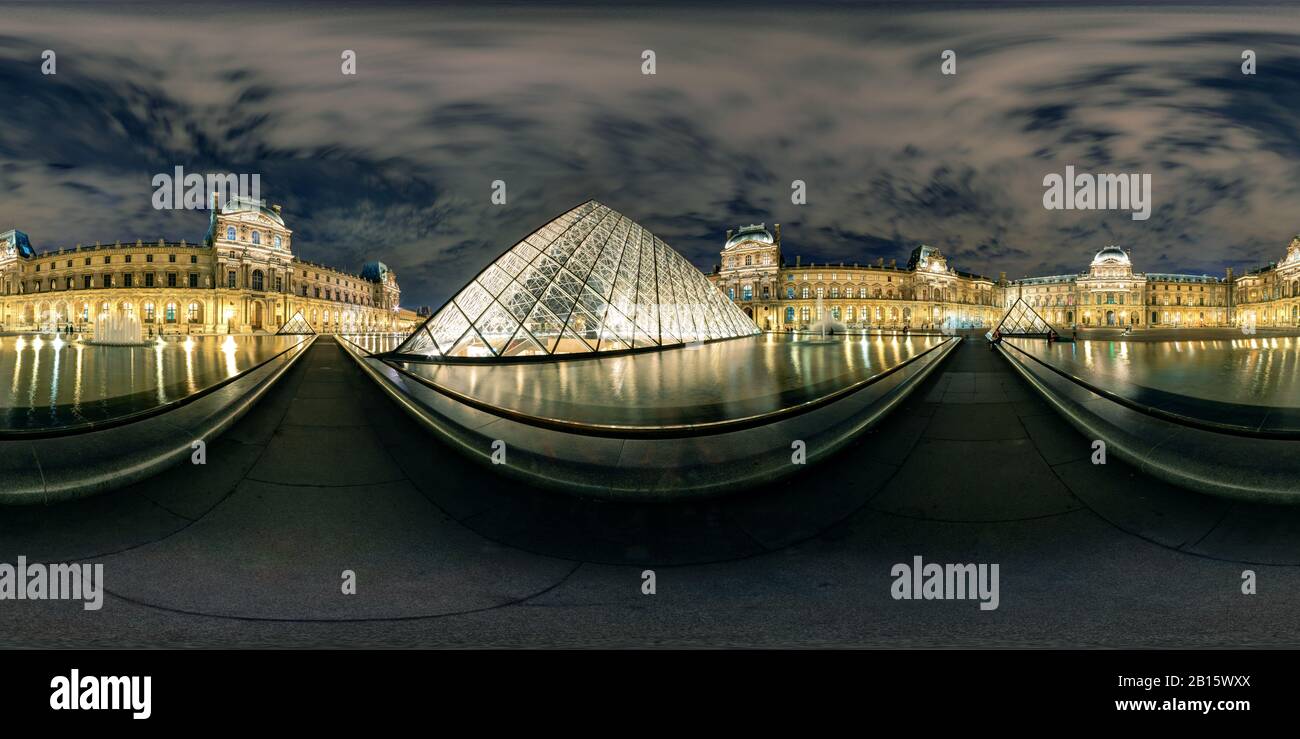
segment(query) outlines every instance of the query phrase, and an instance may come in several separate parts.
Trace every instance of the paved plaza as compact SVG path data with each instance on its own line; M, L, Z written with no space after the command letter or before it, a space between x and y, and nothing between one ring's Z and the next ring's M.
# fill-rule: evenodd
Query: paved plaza
M84 611L80 602L13 601L0 608L1 646L459 647L852 646L877 647L1190 647L1300 646L1300 510L1237 503L1196 495L1143 476L1118 460L1092 465L1090 443L1065 424L979 339L965 341L897 411L844 452L773 487L698 503L639 505L584 501L524 487L462 458L414 424L328 336L320 336L307 355L232 429L209 445L206 466L184 465L109 495L57 505L5 509L0 516L0 561L102 561L108 594L101 611ZM917 556L933 562L998 563L1001 575L999 608L982 612L973 601L900 601L890 598L891 567ZM1258 595L1241 594L1242 572L1257 572ZM341 593L343 571L356 574L357 594ZM643 571L655 571L656 594L642 594Z

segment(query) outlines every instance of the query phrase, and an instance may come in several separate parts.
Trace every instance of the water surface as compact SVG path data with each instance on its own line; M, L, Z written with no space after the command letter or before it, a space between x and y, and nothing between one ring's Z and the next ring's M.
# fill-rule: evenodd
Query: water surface
M0 336L0 433L67 429L113 421L180 400L229 380L307 339L301 336L204 336L172 338L138 347L98 346L60 335Z
M400 366L435 384L495 406L536 417L600 425L645 427L682 425L748 418L811 402L886 371L948 340L942 336L839 336L824 338L770 334L649 352L592 358L510 363L455 364L396 362Z
M1253 337L1237 339L1135 342L1115 341L1083 341L1048 345L1042 340L1006 339L1027 352L1098 387L1147 406L1200 420L1269 432L1300 432L1300 337Z

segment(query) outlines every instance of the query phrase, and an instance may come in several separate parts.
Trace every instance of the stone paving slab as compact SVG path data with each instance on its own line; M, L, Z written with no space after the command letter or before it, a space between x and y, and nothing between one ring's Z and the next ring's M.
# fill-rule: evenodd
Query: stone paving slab
M440 513L405 481L334 488L290 487L246 481L230 497L196 524L169 538L104 560L109 589L118 597L163 608L230 617L313 620L426 616L503 606L558 584L573 568L572 563L546 559L486 542ZM356 573L356 595L342 593L342 572Z
M1056 477L1049 466L1037 455L1028 439L988 441L956 441L924 439L915 448L898 473L871 504L872 508L911 517L947 521L987 522L1028 519L1067 513L1080 507L1069 491ZM952 475L953 469L989 471L986 475Z

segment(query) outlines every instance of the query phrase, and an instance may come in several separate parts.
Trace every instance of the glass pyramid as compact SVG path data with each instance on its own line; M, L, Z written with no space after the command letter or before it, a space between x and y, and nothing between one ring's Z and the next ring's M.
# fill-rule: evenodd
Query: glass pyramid
M759 334L757 326L681 255L632 220L595 201L587 201L541 227L500 256L401 344L393 353L434 358L515 357L596 353L678 345L693 342Z
M311 335L316 333L302 315L302 311L298 311L277 331L277 335Z
M1045 336L1052 330L1049 324L1040 316L1022 299L1017 299L1000 322L994 332L1002 336Z

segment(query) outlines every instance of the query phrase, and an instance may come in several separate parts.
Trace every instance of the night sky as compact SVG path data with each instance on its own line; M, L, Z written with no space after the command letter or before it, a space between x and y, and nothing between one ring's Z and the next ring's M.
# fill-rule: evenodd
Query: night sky
M245 5L222 2L191 6L0 4L0 231L19 227L42 250L96 242L203 238L207 213L153 210L151 178L180 165L193 172L261 173L264 198L283 205L298 257L356 271L365 260L381 259L397 271L406 306L439 305L492 258L547 219L593 196L655 232L703 269L715 263L726 229L754 222L781 222L788 261L903 261L918 242L937 245L957 269L1010 277L1077 272L1107 243L1130 248L1137 270L1220 274L1276 261L1300 226L1300 13L1287 10L949 8L944 4L909 14L892 7L792 9L793 4L590 8L575 5L459 7ZM1132 221L1127 212L1046 211L1041 179L1071 163L1081 171L1151 173L1155 206L1149 221ZM340 74L342 50L358 52L358 76ZM939 74L942 50L957 51L957 76ZM807 182L808 205L790 204L790 182ZM1243 48L1258 54L1258 75L1240 74ZM58 75L39 73L43 49L57 52ZM505 180L509 204L492 206L490 184ZM657 75L641 75L642 50L657 52Z

